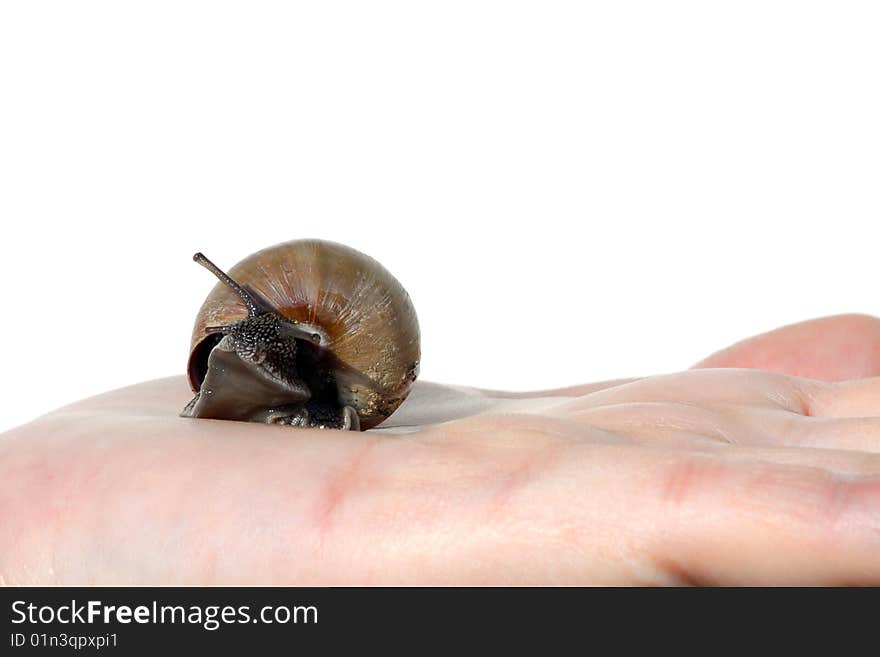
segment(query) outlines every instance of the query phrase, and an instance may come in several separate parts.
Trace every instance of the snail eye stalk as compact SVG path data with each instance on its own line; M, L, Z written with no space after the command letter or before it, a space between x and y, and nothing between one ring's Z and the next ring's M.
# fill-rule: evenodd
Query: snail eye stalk
M250 316L255 316L272 311L271 307L264 301L251 291L246 289L218 267L203 254L199 252L193 255L193 260L210 271L222 282L235 291L247 307ZM211 329L221 329L212 331L209 328L209 332L223 332L221 327L211 327Z

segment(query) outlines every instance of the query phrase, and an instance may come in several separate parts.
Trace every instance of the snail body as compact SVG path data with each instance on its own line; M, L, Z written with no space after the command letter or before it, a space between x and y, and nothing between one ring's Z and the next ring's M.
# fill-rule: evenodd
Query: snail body
M225 273L199 253L193 257L220 279L199 309L193 331L187 373L195 398L183 409L182 416L262 422L301 426L367 430L390 416L406 397L418 373L420 351L418 322L411 300L401 284L377 261L343 244L320 240L293 240L253 253Z

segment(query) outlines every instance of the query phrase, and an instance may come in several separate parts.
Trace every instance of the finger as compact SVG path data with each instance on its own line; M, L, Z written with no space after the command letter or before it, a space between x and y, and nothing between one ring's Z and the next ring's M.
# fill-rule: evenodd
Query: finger
M581 410L605 405L638 402L685 402L693 404L732 404L759 408L778 409L806 415L810 415L812 399L820 389L828 385L821 382L787 376L778 373L741 369L706 369L688 371L636 380L625 384L596 391L585 396L560 403L560 412Z
M880 375L880 319L868 315L848 314L816 319L786 326L745 340L712 355L695 365L694 368L736 367L758 369L829 381L835 381Z
M764 447L821 448L828 450L857 450L864 452L880 453L880 418L815 418L776 409L753 408L734 405L703 405L661 402L643 402L600 406L575 412L569 416L582 423L627 438L631 442L657 447L687 449L715 449L734 446L739 450L749 447L760 448ZM802 454L797 461L788 461L818 467L825 467L827 456L822 450L798 450ZM867 470L858 471L877 472L878 459L869 457ZM867 455L856 454L854 461Z
M775 444L779 442L776 436L789 430L793 419L803 417L786 411L722 404L709 405L689 403L661 402L633 402L598 406L574 412L569 416L584 424L628 437L631 441L650 446L689 448L700 446L710 447Z
M880 453L880 418L861 417L851 418L798 418L793 423L790 431L782 434L779 443L805 447L813 447L852 450L867 452Z
M686 457L669 463L649 485L656 486L656 496L646 495L646 510L666 519L663 528L648 540L649 554L655 555L654 565L674 583L769 584L877 584L880 580L880 475L856 476L835 474L824 469L743 461L733 463L701 457Z
M836 383L830 386L816 389L812 402L812 414L821 417L880 417L880 377L874 377Z
M839 475L880 475L880 454L842 448L817 447L809 449L798 447L752 446L738 446L733 457L756 462L821 469Z
M486 389L479 391L490 398L510 399L535 398L538 397L578 397L595 392L640 380L636 378L628 378L571 386L562 388L523 392L517 392L493 390Z

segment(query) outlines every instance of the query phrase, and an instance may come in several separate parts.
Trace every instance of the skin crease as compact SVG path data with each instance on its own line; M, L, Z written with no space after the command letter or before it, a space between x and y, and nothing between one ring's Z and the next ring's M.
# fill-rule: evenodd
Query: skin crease
M9 584L671 584L880 584L880 319L845 314L784 327L731 346L681 373L532 393L505 393L420 383L386 429L364 433L302 429L176 417L191 394L182 376L144 383L78 402L0 436L0 581Z

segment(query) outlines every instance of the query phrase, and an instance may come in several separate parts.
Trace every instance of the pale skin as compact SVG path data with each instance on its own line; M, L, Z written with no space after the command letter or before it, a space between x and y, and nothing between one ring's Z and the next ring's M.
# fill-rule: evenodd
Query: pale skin
M680 373L534 393L499 393L421 383L386 431L354 432L295 428L177 417L191 394L182 376L139 384L73 404L0 436L0 581L9 584L691 584L880 584L880 319L849 314L805 322L745 340Z

